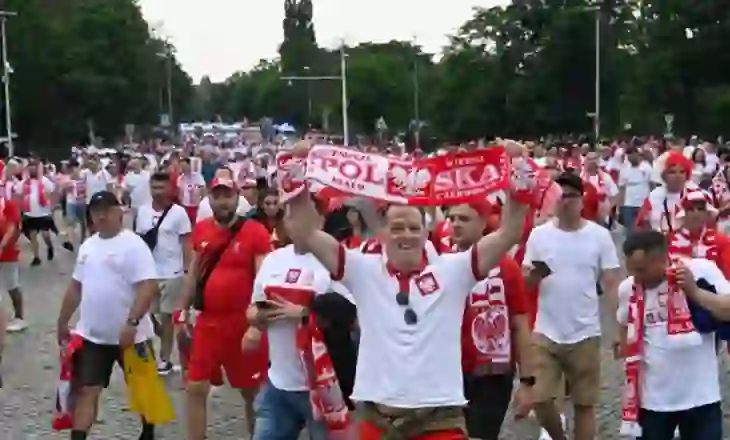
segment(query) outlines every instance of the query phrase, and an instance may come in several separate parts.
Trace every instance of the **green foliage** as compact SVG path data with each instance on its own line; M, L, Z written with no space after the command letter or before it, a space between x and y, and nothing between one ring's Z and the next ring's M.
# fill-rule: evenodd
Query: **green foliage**
M81 141L87 133L87 120L92 120L96 134L107 139L114 139L124 134L124 123L133 123L141 126L157 124L160 112L167 112L167 60L159 54L170 53L172 57L171 72L174 106L180 112L185 108L192 90L192 82L174 58L174 47L153 37L135 0L7 0L4 8L17 12L18 16L7 21L8 59L15 72L10 78L14 131L18 133L20 143L34 149L54 147L67 148L69 142Z
M595 98L596 16L588 0L513 0L509 7L476 8L472 17L458 30L438 60L408 42L364 43L348 49L348 72L349 114L352 131L373 135L376 119L382 115L392 132L405 131L414 117L415 70L420 90L420 114L432 130L445 139L464 140L487 136L534 136L591 133ZM601 130L605 136L622 133L625 124L631 124L633 132L662 134L665 114L674 114L676 134L728 135L726 125L730 115L730 51L725 50L730 37L730 8L727 0L607 0L600 2ZM340 126L340 86L338 81L288 84L278 79L280 75L304 75L304 66L311 66L309 75L339 75L339 53L315 47L311 1L285 1L284 35L279 60L261 63L253 72L235 74L223 85L226 98L214 110L230 118L278 116L299 126L326 118L333 128ZM309 96L313 102L313 117L305 118Z

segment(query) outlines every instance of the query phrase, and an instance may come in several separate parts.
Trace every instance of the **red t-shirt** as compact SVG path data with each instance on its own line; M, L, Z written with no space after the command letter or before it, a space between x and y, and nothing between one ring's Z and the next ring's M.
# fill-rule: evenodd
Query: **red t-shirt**
M504 288L504 295L508 313L510 320L517 315L526 315L528 312L528 301L526 288L521 269L514 259L508 256L504 256L499 264L500 272L499 278L501 278ZM462 365L464 373L470 373L474 367L474 360L476 356L474 344L472 339L471 328L463 324L462 329ZM512 334L511 343L512 357L513 363L516 359L516 342L513 331Z
M717 266L726 278L730 278L730 237L720 232L715 232L715 245L717 248L718 255L715 261Z
M10 240L4 248L0 252L0 262L18 262L20 253L17 243L20 234L21 214L19 206L16 201L6 199L4 203L5 204L3 212L0 218L0 241L13 224L15 227L15 232Z
M245 313L250 304L256 270L255 264L257 257L268 254L272 249L270 236L263 224L251 219L247 220L231 243L230 231L220 226L213 218L208 218L195 225L192 236L192 244L201 264L205 268L206 260L213 257L223 245L227 247L212 272L205 286L203 293L204 312L201 316L211 317L234 314L240 315L240 319L244 319Z

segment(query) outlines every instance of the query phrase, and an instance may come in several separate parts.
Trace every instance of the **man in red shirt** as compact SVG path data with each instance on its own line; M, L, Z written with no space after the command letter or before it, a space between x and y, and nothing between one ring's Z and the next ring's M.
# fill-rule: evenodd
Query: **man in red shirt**
M505 255L497 266L491 270L486 278L475 285L468 298L462 328L462 366L464 373L465 397L469 401L465 413L469 437L490 440L497 440L512 395L514 371L519 367L520 387L516 395L517 415L525 416L529 410L534 379L531 361L531 333L529 324L527 294L520 267L511 256ZM489 229L488 220L492 212L492 206L487 202L479 204L465 204L453 206L449 211L448 217L453 229L452 239L457 251L467 250L481 239Z
M27 324L24 320L23 298L19 282L18 262L20 253L17 243L20 233L21 215L19 205L16 201L2 198L0 202L0 284L9 292L15 316L7 324L7 332L19 332L27 328Z
M254 419L253 400L266 370L268 355L265 344L260 344L260 349L243 352L241 346L242 339L248 328L246 312L250 304L255 275L264 257L272 249L269 234L262 224L252 219L237 216L236 212L239 199L237 188L232 179L216 178L211 182L210 197L211 206L214 216L197 223L192 233L192 242L194 253L186 279L186 284L180 310L186 310L192 305L199 312L193 330L187 376L187 416L189 440L204 440L206 433L206 408L210 385L222 385L222 368L232 387L239 390L245 401L245 416L251 433Z

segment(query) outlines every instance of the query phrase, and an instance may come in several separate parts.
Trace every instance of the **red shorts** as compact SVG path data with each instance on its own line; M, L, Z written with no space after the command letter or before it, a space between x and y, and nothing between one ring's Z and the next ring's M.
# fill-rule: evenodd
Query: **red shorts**
M193 225L195 224L198 210L198 206L184 206L184 208L190 220Z
M232 318L219 320L215 322L197 322L193 330L192 343L188 364L187 381L192 382L209 382L213 385L219 386L223 384L222 370L224 370L229 383L234 389L248 389L257 387L265 377L268 366L268 353L266 340L263 339L259 350L243 353L241 346L241 342L247 328L241 325Z
M449 430L429 433L414 437L409 438L408 440L468 440L468 437L461 430L455 429L457 430ZM359 426L359 440L380 440L383 433L383 431L373 424L366 421L360 421Z

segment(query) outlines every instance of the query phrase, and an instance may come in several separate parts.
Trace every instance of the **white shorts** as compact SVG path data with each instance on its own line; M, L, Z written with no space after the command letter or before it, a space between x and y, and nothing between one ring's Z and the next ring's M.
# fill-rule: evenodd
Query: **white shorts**
M17 262L0 262L0 289L8 291L17 289L20 287L19 280L19 267Z

